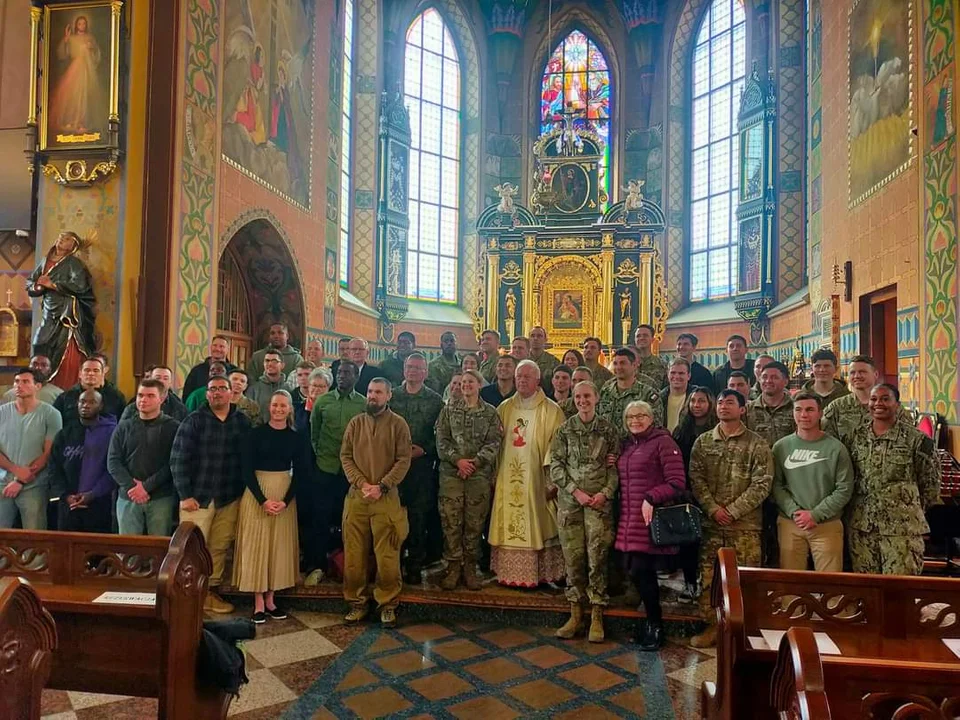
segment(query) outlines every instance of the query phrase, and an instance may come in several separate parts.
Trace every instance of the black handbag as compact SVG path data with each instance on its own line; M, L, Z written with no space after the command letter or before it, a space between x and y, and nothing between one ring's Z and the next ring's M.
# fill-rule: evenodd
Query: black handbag
M698 506L692 503L655 507L650 529L652 541L655 546L668 546L693 544L700 541L702 533L702 511Z

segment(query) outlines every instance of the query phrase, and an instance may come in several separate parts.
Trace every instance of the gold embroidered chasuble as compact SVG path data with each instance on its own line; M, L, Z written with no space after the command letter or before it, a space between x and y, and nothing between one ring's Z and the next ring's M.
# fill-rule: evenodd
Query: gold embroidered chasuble
M541 389L527 400L516 394L498 406L498 410L504 429L504 439L499 462L491 520L489 543L501 550L541 551L551 539L555 542L558 535L556 520L556 504L554 500L547 501L545 496L550 460L550 448L553 437L565 418L559 406L545 396Z

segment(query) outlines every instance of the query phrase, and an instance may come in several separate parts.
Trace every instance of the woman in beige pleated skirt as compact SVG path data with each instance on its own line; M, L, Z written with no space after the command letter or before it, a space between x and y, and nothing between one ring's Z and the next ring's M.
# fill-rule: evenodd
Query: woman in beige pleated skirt
M237 530L233 576L233 583L240 591L254 593L254 623L261 624L269 618L284 619L288 615L275 603L274 592L293 586L297 583L299 552L295 493L297 478L308 478L309 466L308 440L305 434L297 432L293 426L293 405L290 393L279 389L271 398L269 422L252 430L242 448L242 471L246 489L241 500Z

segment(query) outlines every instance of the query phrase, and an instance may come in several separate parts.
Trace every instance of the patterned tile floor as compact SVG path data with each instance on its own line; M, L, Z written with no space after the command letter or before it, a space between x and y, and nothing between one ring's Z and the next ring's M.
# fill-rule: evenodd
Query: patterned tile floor
M623 636L597 645L581 639L565 642L552 637L553 628L444 622L402 623L394 630L382 630L374 623L346 626L338 615L293 610L289 619L259 626L257 639L247 643L249 681L231 707L231 717L241 720L272 719L418 717L496 720L503 718L644 718L692 720L698 717L699 683L716 675L714 653L693 650L677 639L656 655L636 651ZM59 691L44 691L43 717L49 720L136 720L157 716L155 700Z

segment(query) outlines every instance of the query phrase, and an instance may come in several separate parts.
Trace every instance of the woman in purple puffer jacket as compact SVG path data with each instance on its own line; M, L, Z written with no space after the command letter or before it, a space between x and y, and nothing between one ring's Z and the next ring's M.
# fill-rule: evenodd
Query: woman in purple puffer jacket
M624 413L624 424L629 433L623 444L618 463L620 490L620 515L615 544L616 549L624 553L627 567L642 599L647 619L638 623L634 640L643 650L656 651L662 647L664 640L662 614L656 570L656 556L678 553L677 546L657 546L653 544L650 529L654 507L673 503L685 494L686 482L683 460L678 446L667 430L653 426L653 410L647 402L637 401L627 404Z

